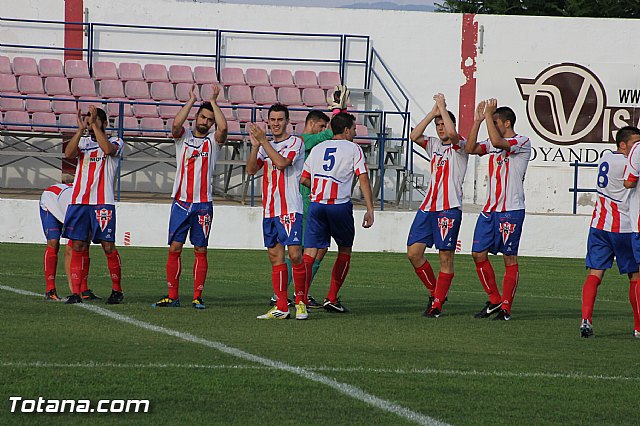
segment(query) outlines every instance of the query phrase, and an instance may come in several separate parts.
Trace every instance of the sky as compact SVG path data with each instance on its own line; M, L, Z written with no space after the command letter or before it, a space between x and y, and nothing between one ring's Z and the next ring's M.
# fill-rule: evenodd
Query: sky
M201 2L216 2L249 4L268 5L302 6L314 6L337 7L341 7L346 5L383 2L392 2L401 5L433 5L436 0L219 0L197 0Z

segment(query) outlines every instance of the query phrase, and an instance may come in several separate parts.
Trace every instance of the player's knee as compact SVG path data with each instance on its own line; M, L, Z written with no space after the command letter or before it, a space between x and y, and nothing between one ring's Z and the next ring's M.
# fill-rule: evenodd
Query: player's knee
M115 252L115 244L116 243L103 241L101 244L103 249L106 254L111 254L114 250Z
M207 247L198 246L194 246L194 253L207 253Z
M472 252L472 257L475 263L476 263L482 262L488 259L488 257L486 253L482 252Z
M60 246L60 242L61 241L53 239L55 240L47 240L47 247L51 248L57 251L58 251Z

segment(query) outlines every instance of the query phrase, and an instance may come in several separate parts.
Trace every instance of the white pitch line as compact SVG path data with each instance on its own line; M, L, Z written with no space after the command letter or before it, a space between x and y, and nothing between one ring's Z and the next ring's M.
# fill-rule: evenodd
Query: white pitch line
M301 368L309 371L339 373L365 373L411 375L445 375L462 377L467 376L525 378L561 379L607 381L640 381L640 377L592 375L588 375L577 372L566 373L532 372L489 371L467 370L437 369L428 368L424 369L398 369L351 367L306 366ZM37 368L111 368L134 369L194 369L217 370L273 370L273 367L250 365L208 364L187 364L157 363L135 364L91 362L77 363L54 363L38 361L31 362L0 362L0 367Z
M278 361L252 354L219 342L207 340L193 335L159 326L133 318L90 304L81 303L74 305L103 316L147 330L175 337L193 343L202 345L241 359L263 365L272 369L293 373L311 381L323 384L332 388L347 396L421 425L434 426L449 426L448 424L375 396L349 384L343 383L301 367L297 367ZM41 294L6 286L0 284L0 290L10 291L19 294L33 296L41 296Z

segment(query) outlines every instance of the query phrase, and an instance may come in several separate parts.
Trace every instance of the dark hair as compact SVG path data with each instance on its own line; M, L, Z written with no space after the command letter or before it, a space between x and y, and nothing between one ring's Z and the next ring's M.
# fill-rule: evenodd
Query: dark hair
M337 114L332 118L331 123L331 128L334 135L343 134L346 128L351 128L356 119L354 115L344 112L342 112Z
M448 113L454 125L456 124L456 118L454 114L450 111L447 110ZM435 119L442 118L442 116L441 115L437 115L435 118Z
M212 104L210 102L206 101L207 102L203 102L197 111L196 116L197 117L199 116L201 111L204 109L214 112Z
M624 126L617 131L615 141L616 139L616 145L619 147L621 143L627 141L634 135L640 135L640 131L637 127L631 126Z
M107 119L107 115L105 111L101 108L96 107L97 116L103 123L107 123L108 125ZM89 118L90 115L90 112L86 114Z
M289 120L289 112L288 108L284 105L280 103L276 103L269 108L267 117L270 117L271 112L284 112L285 118L287 120Z
M330 120L330 118L323 112L319 110L311 110L307 115L305 120L305 124L309 122L310 121L323 121L327 124Z
M502 121L506 121L509 120L512 128L514 127L516 120L516 116L514 112L511 108L506 106L502 106L497 108L494 113L498 115Z

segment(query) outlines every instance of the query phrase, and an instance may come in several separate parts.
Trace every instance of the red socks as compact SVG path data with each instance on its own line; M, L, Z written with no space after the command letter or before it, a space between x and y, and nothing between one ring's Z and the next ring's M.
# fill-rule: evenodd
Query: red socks
M85 251L83 253L83 273L81 285L81 292L87 291L88 289L88 280L90 265L90 261L89 250L88 246Z
M347 254L343 253L338 253L338 255L332 270L330 288L327 297L332 303L336 303L338 293L348 273L350 265L350 260L351 256Z
M435 297L436 285L436 278L432 268L429 262L425 260L424 264L420 267L413 269L430 293L431 297Z
M81 294L81 285L83 274L83 265L84 257L83 252L73 250L71 256L70 266L72 289L72 293L79 295Z
M288 276L288 272L286 263L276 266L272 266L272 284L273 290L277 300L277 309L281 311L287 312L288 310L287 292Z
M305 280L304 296L304 300L308 305L308 296L309 290L313 277L312 269L315 259L308 255L303 255L303 262L305 266L307 273Z
M194 282L194 299L202 296L202 293L207 274L208 268L208 260L206 252L195 252L195 257L193 270Z
M106 254L108 267L110 274L112 282L112 290L122 292L121 283L121 263L119 254L117 250L114 250L112 253Z
M436 309L441 310L451 285L454 274L440 272L438 276L437 281L435 292L435 297L433 302L432 307Z
M634 323L634 330L640 331L640 286L638 286L637 281L630 281L629 295L629 299L632 306L633 311Z
M52 290L56 290L55 280L58 260L58 251L51 247L47 246L45 251L44 258L44 271L46 286L46 293Z
M503 287L502 298L502 309L507 311L509 314L511 311L512 303L514 298L518 283L518 264L513 265L509 265L505 267L505 273L502 286Z
M297 304L301 302L307 304L308 300L306 297L306 288L307 274L310 273L311 268L304 260L298 264L292 264L292 271L294 284L295 298L295 303Z
M582 293L582 318L590 321L588 322L592 322L592 316L598 287L601 281L601 279L594 275L588 275L583 286Z
M495 273L489 260L488 259L483 261L476 263L476 271L483 288L488 295L492 304L497 304L501 302L502 298L498 289L496 281Z
M166 270L168 289L168 297L175 300L179 297L178 293L181 270L181 261L180 252L169 252L168 258L166 266Z

